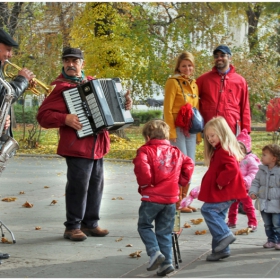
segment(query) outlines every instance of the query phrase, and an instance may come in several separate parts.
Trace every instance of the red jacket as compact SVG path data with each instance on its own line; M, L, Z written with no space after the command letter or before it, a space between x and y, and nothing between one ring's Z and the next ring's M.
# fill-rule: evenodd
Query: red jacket
M240 170L238 161L236 160L234 156L230 156L228 151L226 151L218 144L211 159L209 168L205 174L202 179L200 192L198 196L199 200L209 203L216 203L223 202L235 199L239 199L246 198L247 194L245 185L243 177ZM220 190L218 187L218 185L224 187Z
M70 127L65 125L65 120L66 116L69 112L63 97L62 92L68 89L76 87L78 85L73 83L69 80L65 80L62 74L57 77L57 79L51 84L56 86L52 92L43 102L38 111L37 118L40 125L45 128L59 128L60 137L57 152L60 156L71 156L92 159L99 159L109 152L110 144L110 140L108 132L106 131L95 136L88 136L80 139L77 137L76 130ZM92 80L94 77L87 77L88 80Z
M249 133L251 130L251 122L248 87L244 78L235 72L234 66L230 65L230 72L225 77L223 87L221 80L221 76L215 67L213 67L212 71L205 73L196 80L199 90L199 95L200 99L199 104L199 109L204 119L205 123L214 117L219 116L224 117L235 135L236 133L236 125L239 120L240 122L241 130L246 128ZM220 95L220 89L223 89L222 93Z
M138 149L137 154L133 161L134 165L135 165L134 170L139 186L138 192L143 196L141 200L163 204L171 204L177 202L179 199L178 195L179 193L179 185L186 186L190 181L194 168L194 164L191 158L185 156L177 147L170 145L169 140L164 140L152 139Z

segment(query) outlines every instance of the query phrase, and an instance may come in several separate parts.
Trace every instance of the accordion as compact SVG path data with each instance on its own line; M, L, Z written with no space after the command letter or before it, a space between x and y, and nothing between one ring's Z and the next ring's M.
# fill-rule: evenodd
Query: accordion
M101 132L105 129L111 131L125 128L133 123L134 121L129 110L125 110L125 99L120 80L119 78L115 78L111 79L98 79L87 82L76 87L62 92L65 101L70 114L76 114L83 126L82 129L77 131L78 138L82 138L91 135L97 134Z

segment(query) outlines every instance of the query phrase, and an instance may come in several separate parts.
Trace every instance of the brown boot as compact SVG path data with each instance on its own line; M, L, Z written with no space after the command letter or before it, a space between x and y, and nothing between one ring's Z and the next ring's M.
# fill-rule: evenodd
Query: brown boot
M67 228L64 233L64 237L65 239L69 239L73 241L83 241L88 238L87 237L80 229L71 229L67 230Z
M196 212L197 210L196 208L189 206L187 207L185 207L181 209L181 212L184 213L189 213ZM182 187L182 199L186 197L190 186L190 184L186 185L188 186Z
M110 233L109 232L107 229L103 229L98 226L95 228L87 228L81 227L81 231L88 236L103 237Z

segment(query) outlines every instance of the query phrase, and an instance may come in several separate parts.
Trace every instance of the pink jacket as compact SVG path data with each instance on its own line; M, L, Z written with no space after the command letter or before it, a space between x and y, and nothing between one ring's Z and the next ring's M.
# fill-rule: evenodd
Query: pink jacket
M133 161L134 165L135 165L134 170L139 186L138 191L142 196L141 200L163 204L171 204L177 202L179 199L179 184L183 186L187 185L191 178L194 168L194 164L191 158L186 156L176 147L171 145L169 141L167 140L152 139L138 149L137 154Z
M76 130L64 124L66 116L69 112L63 97L62 92L71 88L77 87L77 85L68 80L65 80L62 74L51 84L56 86L52 92L43 102L38 111L37 118L40 125L45 128L59 128L60 137L57 152L60 156L69 156L93 159L99 159L109 152L110 142L109 133L105 131L95 136L89 136L82 138L77 138ZM92 77L87 77L88 80L92 80Z
M253 179L255 178L255 176L259 169L259 166L261 163L258 157L254 154L250 153L251 154L246 155L244 159L240 162L240 168L245 184L247 190L249 190Z

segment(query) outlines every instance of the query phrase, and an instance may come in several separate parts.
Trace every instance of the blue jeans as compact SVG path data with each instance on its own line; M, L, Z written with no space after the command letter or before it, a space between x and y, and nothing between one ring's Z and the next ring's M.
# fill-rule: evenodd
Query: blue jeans
M268 242L274 242L272 243L280 244L280 213L267 213L263 211L261 211L261 215L264 222L265 232L267 236L268 240Z
M201 209L201 212L212 236L212 253L214 253L214 248L216 248L220 241L229 236L232 234L225 221L226 215L229 208L234 201L232 200L228 201L219 203L204 203ZM222 252L226 253L230 253L230 250L228 245Z
M186 155L192 159L195 163L196 142L196 134L190 134L188 137L184 135L184 134L179 127L176 127L176 131L177 137L176 142L170 141L172 145L178 147L182 153Z
M165 257L165 261L161 265L172 264L172 233L174 225L175 215L175 204L160 204L146 201L142 201L141 205L139 209L138 230L140 236L142 240L145 245L148 256L153 255L156 251L160 251ZM155 222L155 231L151 230L154 228L153 221Z
M99 159L95 160L75 157L66 157L67 169L66 199L66 216L67 220L64 224L67 229L79 229L82 223L85 228L93 228L98 227L99 213L103 191L104 180L103 171L103 159Z

